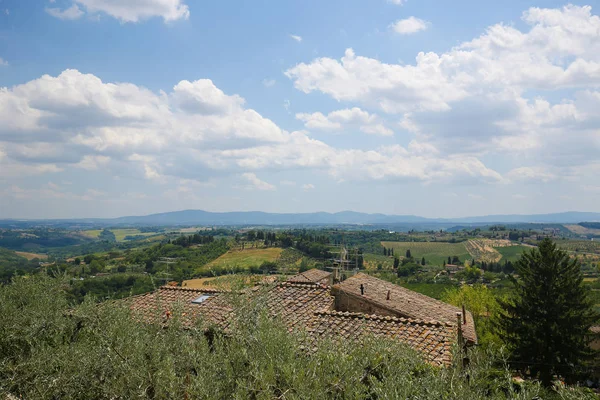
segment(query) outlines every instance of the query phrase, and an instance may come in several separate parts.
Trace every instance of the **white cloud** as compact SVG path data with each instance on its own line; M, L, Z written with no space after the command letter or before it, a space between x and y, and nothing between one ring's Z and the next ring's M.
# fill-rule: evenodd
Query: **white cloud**
M290 100L286 99L284 99L283 104L284 107L287 112L289 113L291 104Z
M302 42L302 40L303 40L301 36L290 34L289 37L298 42Z
M240 176L250 184L246 188L259 190L272 191L276 189L275 186L259 179L254 173L244 173Z
M507 177L512 180L516 181L535 182L541 182L546 183L551 181L557 178L555 175L546 171L540 167L520 167L512 170L508 172Z
M404 35L411 34L426 30L430 24L428 22L418 18L412 16L406 19L398 20L389 27L396 33Z
M83 8L89 14L96 14L103 13L113 17L123 22L137 22L154 17L161 17L165 22L169 22L184 19L188 19L190 14L189 7L185 4L183 0L145 0L127 1L105 0L73 0L72 6L64 10L57 8L46 8L46 11L53 16L62 19L76 19L81 17L84 13Z
M364 133L377 135L388 136L394 135L392 131L379 122L377 115L371 114L357 107L350 109L344 109L331 112L326 116L319 112L310 114L306 113L297 113L296 118L304 122L306 128L311 129L331 131L339 131L350 128L358 128Z
M274 86L276 82L274 79L264 79L262 82L263 85L268 88Z
M441 158L436 147L429 142L414 140L408 147L392 146L369 150L338 149L310 137L307 132L287 132L245 105L244 99L237 95L225 94L209 80L181 81L169 92L156 93L129 83L105 83L95 76L67 69L57 77L45 76L18 86L0 89L0 146L3 155L0 159L0 175L13 177L34 174L49 174L74 167L90 171L99 170L166 183L174 178L202 182L216 176L248 173L263 170L309 169L322 171L337 179L352 180L412 180L424 182L455 181L499 182L503 179L498 173L488 168L476 156L448 154ZM326 117L342 125L355 124L362 129L383 129L374 115L357 108L334 111Z
M401 5L405 4L407 0L387 0L387 2L393 4L398 5L402 6Z
M77 4L73 4L72 6L66 9L52 8L46 8L45 11L52 16L59 19L66 20L75 20L80 18L84 13L78 6Z
M536 168L551 166L564 169L553 174L560 174L573 164L584 165L594 161L600 151L600 118L596 117L600 101L600 18L591 14L591 8L570 5L559 9L530 8L522 16L528 28L522 31L501 23L489 27L481 36L461 44L444 53L419 53L414 64L386 64L376 59L357 55L349 48L340 60L325 57L296 65L285 72L299 90L306 93L319 91L338 101L359 103L369 108L377 108L385 113L402 115L401 127L416 136L421 143L429 143L451 154L519 155L537 163ZM332 122L317 114L314 123ZM568 90L549 94L558 89Z
M7 66L9 65L7 61L6 61L1 58L0 59L0 67L3 66Z
M316 187L312 184L309 183L307 184L302 185L302 189L305 191L308 191L316 189L314 188Z

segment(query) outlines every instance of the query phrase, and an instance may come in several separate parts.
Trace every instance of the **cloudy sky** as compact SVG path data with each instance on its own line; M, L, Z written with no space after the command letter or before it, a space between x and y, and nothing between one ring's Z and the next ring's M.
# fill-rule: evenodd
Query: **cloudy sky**
M600 210L600 6L544 1L327 0L251 1L151 0L0 0L0 217L108 217L195 208L213 211L256 210L279 212L339 211L346 210L443 217L506 213L537 213Z

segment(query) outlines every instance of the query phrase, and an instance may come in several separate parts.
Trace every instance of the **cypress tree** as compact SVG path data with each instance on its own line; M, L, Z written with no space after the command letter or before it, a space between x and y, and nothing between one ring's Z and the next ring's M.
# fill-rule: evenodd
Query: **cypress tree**
M529 372L531 377L540 379L543 385L550 386L555 374L571 382L576 378L586 360L594 355L589 346L590 338L589 329L598 319L587 290L584 286L580 263L577 259L571 259L567 253L558 249L550 239L546 238L539 244L538 248L524 253L514 265L518 278L511 276L515 294L506 301L501 301L501 311L496 325L511 352L510 360L515 368L525 373Z

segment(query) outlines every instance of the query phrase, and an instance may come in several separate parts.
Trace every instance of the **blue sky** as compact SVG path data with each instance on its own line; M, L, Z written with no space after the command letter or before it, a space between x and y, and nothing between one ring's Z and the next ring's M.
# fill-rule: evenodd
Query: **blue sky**
M337 211L344 210L449 217L481 214L554 212L571 210L600 211L600 118L600 20L597 7L553 1L455 2L400 0L213 2L186 0L138 0L133 5L114 0L0 0L0 217L106 217L194 208L214 211L257 210L280 212Z

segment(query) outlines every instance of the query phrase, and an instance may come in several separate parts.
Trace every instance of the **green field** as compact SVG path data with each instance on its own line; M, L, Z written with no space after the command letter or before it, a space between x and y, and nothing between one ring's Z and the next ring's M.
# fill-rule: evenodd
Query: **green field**
M519 259L520 255L525 251L529 249L528 247L519 245L514 245L516 246L496 247L495 248L502 256L501 262L508 261L514 262Z
M441 265L447 261L447 257L458 256L463 263L466 260L471 258L463 243L431 242L381 242L382 246L394 249L394 254L398 256L404 256L409 248L412 256L416 259L420 259L424 256L428 264Z
M234 250L229 251L207 265L203 268L219 267L221 268L234 267L241 267L246 268L252 266L260 266L264 261L275 262L278 258L283 250L280 248L267 248L263 249L256 249Z
M585 241L581 240L570 240L566 241L557 241L556 243L558 247L564 250L569 251L591 253L595 253L600 254L600 241L593 241L589 240Z
M125 228L123 229L109 229L115 236L117 242L123 242L126 236L148 236L157 235L157 232L146 232L142 233L139 229L131 228ZM87 230L81 232L86 236L92 238L98 238L103 230L96 229L94 230Z

